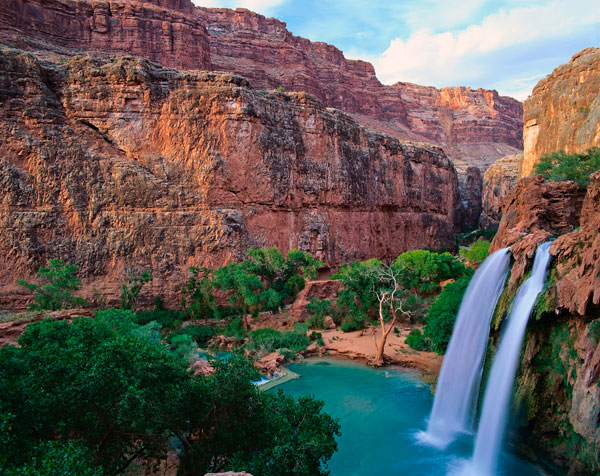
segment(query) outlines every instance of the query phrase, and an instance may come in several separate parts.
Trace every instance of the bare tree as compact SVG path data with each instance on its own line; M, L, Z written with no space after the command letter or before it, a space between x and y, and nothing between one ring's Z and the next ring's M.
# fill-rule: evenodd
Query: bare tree
M377 351L372 365L379 367L383 365L385 356L384 351L387 338L398 319L399 313L408 316L412 315L409 311L405 311L402 306L404 302L403 297L404 291L401 286L398 278L400 273L400 269L394 269L391 265L383 264L377 275L380 286L377 290L373 285L373 291L376 295L379 303L379 316L381 331L380 341L376 343ZM388 326L386 328L384 309L389 307L390 319Z

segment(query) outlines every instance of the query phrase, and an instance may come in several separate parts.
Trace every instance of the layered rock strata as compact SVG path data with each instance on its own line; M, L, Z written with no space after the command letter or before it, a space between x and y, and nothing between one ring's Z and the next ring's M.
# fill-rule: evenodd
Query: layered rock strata
M496 158L515 152L522 148L522 104L514 99L500 96L496 91L458 87L438 89L407 83L384 86L378 81L371 63L346 59L341 51L331 45L294 36L288 31L284 22L245 10L213 9L196 7L188 0L115 0L111 1L71 0L10 0L0 13L0 36L6 44L51 52L55 55L71 55L82 51L101 56L128 53L144 57L168 66L186 69L212 69L232 72L248 78L254 87L309 92L329 106L342 109L355 115L362 124L410 140L417 140L441 145L453 159L464 161L465 168L471 165L480 167L482 171Z
M568 153L582 152L594 146L600 146L600 48L587 48L578 53L568 62L558 67L549 75L538 83L524 105L524 155L520 173L521 177L532 175L534 166L543 155L562 150Z
M441 248L453 247L458 193L456 171L441 149L415 145L365 130L343 112L325 108L321 102L306 94L271 93L253 90L245 79L227 74L176 71L134 58L104 61L76 56L65 64L49 63L11 49L0 53L0 143L3 152L0 164L0 218L2 269L0 276L0 308L26 302L14 284L18 278L32 279L34 272L49 258L58 256L79 266L88 292L117 296L123 270L135 265L152 270L154 278L147 291L177 303L180 285L190 265L216 266L244 256L246 248L266 245L279 247L283 252L295 247L309 252L333 267L355 259L395 257L405 250L424 247Z

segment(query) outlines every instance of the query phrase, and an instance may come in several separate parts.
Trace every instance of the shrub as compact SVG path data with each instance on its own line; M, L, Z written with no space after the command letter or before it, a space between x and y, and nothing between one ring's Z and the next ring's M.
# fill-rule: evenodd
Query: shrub
M152 275L150 270L141 271L135 268L131 268L127 273L125 279L125 283L122 284L121 291L121 308L135 311L141 290L146 283L152 280Z
M474 265L478 265L482 263L487 257L489 253L490 242L485 240L479 240L475 241L470 249L460 249L460 256L465 259L470 263Z
M454 324L462 299L470 280L470 276L464 276L456 281L445 286L442 292L430 309L426 319L426 325L424 329L424 336L430 340L432 349L441 354L445 352L447 346L451 336Z
M201 347L205 347L210 340L215 334L214 328L210 326L201 326L193 324L188 325L188 326L178 329L169 335L169 342L171 342L174 337L181 335L189 335L192 340Z
M556 182L571 180L575 182L582 190L586 189L589 184L591 174L600 169L600 147L592 147L587 152L570 154L560 151L545 155L540 158L539 162L534 165L534 173L542 175L545 179Z
M249 335L249 339L245 347L252 352L256 352L269 353L274 351L282 346L282 337L281 332L271 328L265 328L252 331Z
M307 348L309 343L309 339L306 334L292 331L288 331L283 334L280 344L280 347L287 348L296 352L297 353L301 352Z
M412 329L408 335L406 339L406 344L413 349L419 351L427 351L431 350L431 344L428 339L426 339L420 329Z
M141 326L153 321L158 322L163 328L172 329L178 327L186 317L184 312L176 310L156 310L138 311L133 314L133 320Z
M306 320L310 328L315 329L325 329L325 316L331 314L333 309L329 300L320 300L314 296L310 301L307 306L307 311L313 315Z
M342 332L351 332L360 330L364 328L364 325L360 324L358 324L354 321L346 321L341 324L341 328Z
M30 305L30 309L53 310L57 310L67 306L82 306L88 304L85 299L73 296L71 292L79 289L81 285L81 280L75 276L78 270L78 266L68 264L64 261L59 259L54 258L49 260L49 267L40 267L37 274L45 283L41 285L34 284L23 280L18 280L18 285L22 286L26 289L34 293L34 299L36 303Z
M213 294L213 285L210 278L212 271L207 268L192 267L189 268L190 276L182 291L182 304L191 319L210 318L219 318L220 314Z
M239 317L236 317L227 323L227 324L223 331L223 335L229 337L233 338L238 343L242 341L248 335L244 329L242 321Z

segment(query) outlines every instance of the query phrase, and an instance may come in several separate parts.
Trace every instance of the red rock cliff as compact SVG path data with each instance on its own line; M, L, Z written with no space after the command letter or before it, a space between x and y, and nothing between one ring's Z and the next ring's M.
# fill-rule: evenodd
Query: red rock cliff
M600 146L600 48L588 48L573 56L572 60L558 67L549 75L538 83L524 105L524 156L520 173L521 178L533 174L533 167L542 155L562 150L568 153L581 152L593 146Z
M196 8L188 0L125 1L53 0L10 0L0 13L0 33L5 43L37 49L55 49L52 45L75 49L91 50L95 54L132 53L169 66L186 69L212 69L233 72L248 78L254 87L273 89L282 85L287 91L304 91L314 95L328 105L353 113L362 124L403 138L441 144L452 158L464 160L464 168L474 164L484 170L495 158L513 153L522 148L522 104L514 99L500 96L494 91L460 87L439 89L406 83L384 86L377 80L373 66L366 62L346 59L341 51L331 45L315 42L292 35L283 22L242 9L237 10Z
M180 72L137 59L97 60L76 57L63 64L40 61L33 56L6 49L0 56L0 135L1 157L0 254L0 308L18 299L17 278L28 278L49 258L58 255L79 266L90 295L92 286L116 296L121 271L134 263L154 270L153 291L175 302L186 268L192 264L219 265L243 255L248 247L265 245L306 250L333 266L355 259L394 257L404 250L425 247L453 247L455 213L458 203L457 174L440 148L417 146L362 129L352 118L339 111L325 108L319 101L305 94L269 93L250 89L247 80L227 74L203 72Z

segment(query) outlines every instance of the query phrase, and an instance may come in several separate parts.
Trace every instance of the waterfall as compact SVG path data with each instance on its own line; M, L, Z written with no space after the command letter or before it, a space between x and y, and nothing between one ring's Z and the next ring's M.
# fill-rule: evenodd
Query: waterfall
M478 269L470 282L463 298L438 380L433 407L428 423L427 431L418 433L417 437L421 442L442 449L452 442L458 433L472 431L472 427L489 333L490 322L498 299L503 289L509 268L510 256L508 249L504 248L489 256Z
M464 474L475 474L479 476L490 476L495 474L498 457L506 427L515 376L523 338L529 317L539 294L543 289L547 270L550 260L549 250L550 241L539 246L537 250L531 275L518 290L516 297L496 354L486 389L482 413L476 439L473 457Z

